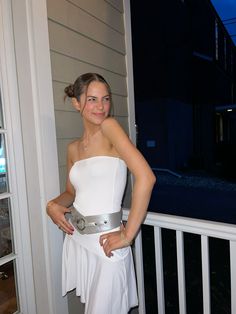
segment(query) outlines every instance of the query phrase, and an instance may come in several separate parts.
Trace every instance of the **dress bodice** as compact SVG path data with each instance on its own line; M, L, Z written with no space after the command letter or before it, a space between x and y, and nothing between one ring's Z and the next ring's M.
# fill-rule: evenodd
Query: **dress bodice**
M115 212L120 210L125 187L127 178L127 168L125 162L120 158L109 156L95 156L75 162L70 171L69 177L71 182L74 187L76 193L75 195L74 206L82 215L92 215Z

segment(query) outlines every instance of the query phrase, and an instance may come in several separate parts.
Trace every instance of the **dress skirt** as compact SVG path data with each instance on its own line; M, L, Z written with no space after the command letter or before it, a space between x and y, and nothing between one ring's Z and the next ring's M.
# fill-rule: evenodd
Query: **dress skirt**
M69 291L76 289L76 295L81 297L81 302L85 304L85 314L127 314L129 309L138 305L135 274L131 247L115 250L112 257L107 257L99 243L99 238L102 233L82 235L75 230L73 235L66 235L65 238L63 248L62 273L62 294L65 295Z

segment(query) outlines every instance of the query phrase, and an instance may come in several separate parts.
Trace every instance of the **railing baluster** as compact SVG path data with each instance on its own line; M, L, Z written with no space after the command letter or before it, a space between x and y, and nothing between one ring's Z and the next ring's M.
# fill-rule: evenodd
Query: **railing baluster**
M202 262L202 275L203 295L203 313L206 314L210 314L211 310L210 309L211 305L210 300L210 275L209 256L209 244L208 237L204 235L202 235L201 238L201 242Z
M135 261L137 280L138 289L139 307L139 314L146 314L145 303L145 298L144 281L144 277L143 260L142 241L142 235L141 230L140 230L135 240Z
M162 245L162 241L161 228L159 227L154 227L154 232L155 248L155 252L156 272L157 292L158 310L158 314L165 314L165 308L164 289L164 283L163 266L163 262Z
M203 307L203 314L211 314L210 277L209 242L209 237L224 239L230 241L230 256L231 278L231 313L236 314L236 226L232 224L229 224L183 217L162 214L149 211L143 224L154 227L156 265L157 283L158 311L159 314L165 314L165 299L162 252L161 229L164 228L171 230L175 230L177 233L177 252L179 288L180 308L180 314L186 313L186 290L185 286L184 257L183 232L199 235L201 236L202 270ZM140 233L136 239L135 244L135 257L137 278L139 295L139 314L145 314L145 302L144 279L143 261L142 254L142 237ZM129 210L125 209L123 211L123 219L127 221Z
M236 313L236 241L230 241L230 261L231 285L231 314Z
M183 232L181 231L176 231L177 254L177 259L178 277L178 281L179 301L179 308L180 314L186 314L186 294L185 275L185 270L184 251L184 243Z

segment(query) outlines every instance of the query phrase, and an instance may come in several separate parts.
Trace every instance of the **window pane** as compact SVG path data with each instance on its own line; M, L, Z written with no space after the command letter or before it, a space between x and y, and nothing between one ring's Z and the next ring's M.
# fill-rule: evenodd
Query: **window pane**
M12 238L11 225L10 220L11 222L10 215L10 204L9 199L4 199L0 200L0 257L6 256L12 252Z
M15 269L14 265L16 263L12 261L0 267L0 313L5 314L9 314L18 313L19 309L18 308L16 292L17 291L16 284L16 276Z
M6 157L5 140L5 134L0 134L0 193L8 192L8 179L7 172Z

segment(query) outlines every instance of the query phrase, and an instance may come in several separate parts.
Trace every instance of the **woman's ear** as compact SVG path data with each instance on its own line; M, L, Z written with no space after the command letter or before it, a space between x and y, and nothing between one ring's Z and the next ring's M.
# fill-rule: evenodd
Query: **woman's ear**
M77 99L78 98L72 97L72 104L74 108L78 111L80 111L81 108L80 103Z

